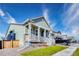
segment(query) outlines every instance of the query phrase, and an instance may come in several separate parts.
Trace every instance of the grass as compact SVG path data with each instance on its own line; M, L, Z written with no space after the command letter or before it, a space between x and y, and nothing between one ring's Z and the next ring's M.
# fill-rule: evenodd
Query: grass
M62 50L66 48L67 47L59 46L49 46L51 47L41 48L34 50L21 53L22 56L49 56Z
M79 47L73 54L73 56L79 56Z

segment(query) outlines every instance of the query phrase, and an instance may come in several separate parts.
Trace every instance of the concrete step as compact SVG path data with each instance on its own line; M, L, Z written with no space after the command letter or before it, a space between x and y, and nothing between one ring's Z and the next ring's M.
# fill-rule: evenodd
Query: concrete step
M30 44L34 47L47 47L48 46L46 42L42 42L44 43L36 43Z

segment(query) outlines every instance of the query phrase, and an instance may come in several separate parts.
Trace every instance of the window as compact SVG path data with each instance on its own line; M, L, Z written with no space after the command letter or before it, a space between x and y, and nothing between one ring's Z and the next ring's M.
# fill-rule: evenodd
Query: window
M46 29L46 37L49 37L49 33Z
M28 25L26 27L28 30Z
M41 29L41 36L44 37L44 31L45 30Z
M35 30L36 37L38 34L38 30Z
M31 33L37 36L38 35L38 31L35 27L33 30L33 27Z

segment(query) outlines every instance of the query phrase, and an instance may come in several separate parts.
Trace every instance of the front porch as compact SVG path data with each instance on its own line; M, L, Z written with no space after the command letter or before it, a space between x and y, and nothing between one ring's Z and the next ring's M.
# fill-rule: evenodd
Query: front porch
M43 28L34 24L30 23L24 27L26 27L25 42L26 41L28 41L32 43L37 43L35 44L40 43L47 43L47 45L50 40L51 38L52 40L51 35L51 31L49 29ZM51 42L50 41L50 43L51 43Z

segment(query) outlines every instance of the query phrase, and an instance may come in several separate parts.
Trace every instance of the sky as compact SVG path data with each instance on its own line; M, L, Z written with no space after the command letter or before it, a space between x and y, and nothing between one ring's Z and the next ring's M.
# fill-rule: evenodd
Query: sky
M79 35L79 4L70 4L64 3L66 4L62 3L59 3L55 4L57 3L47 4L43 3L42 5L42 3L38 4L32 4L28 3L30 4L26 3L28 4L0 4L0 36L5 36L6 33L9 25L11 23L23 23L25 20L37 17L44 16L46 20L52 29L52 30L58 32L56 31L60 31L64 34L71 35L76 35L74 36Z

